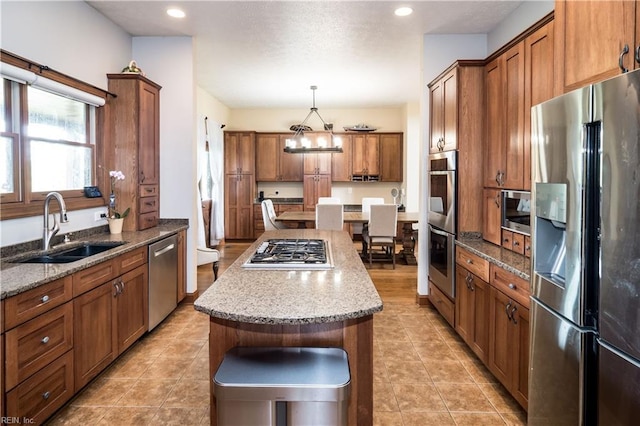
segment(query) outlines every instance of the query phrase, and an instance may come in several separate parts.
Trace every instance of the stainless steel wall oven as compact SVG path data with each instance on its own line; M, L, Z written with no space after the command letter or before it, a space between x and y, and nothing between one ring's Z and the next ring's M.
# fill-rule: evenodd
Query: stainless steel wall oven
M455 239L457 228L456 206L457 196L457 151L448 151L429 155L429 170L428 189L429 193L428 212L429 280L452 299L455 295Z

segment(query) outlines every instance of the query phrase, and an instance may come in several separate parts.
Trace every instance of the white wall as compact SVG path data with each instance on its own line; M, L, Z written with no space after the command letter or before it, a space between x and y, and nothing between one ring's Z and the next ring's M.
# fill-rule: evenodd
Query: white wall
M118 72L130 61L132 49L130 36L84 2L2 2L0 9L0 44L2 49L28 59L32 60L101 88L107 89L107 73ZM43 219L41 215L32 217L0 221L0 247L42 238ZM61 234L106 224L105 221L94 222L94 212L106 212L106 208L98 208L68 212L69 223L61 224Z
M487 43L487 52L490 55L499 49L543 17L554 10L555 4L554 0L536 0L534 1L525 1L506 18L492 31L488 34Z
M196 208L199 204L197 196L197 177L196 90L194 74L194 59L193 39L189 37L133 37L133 55L138 65L145 73L147 77L162 86L160 96L160 218L189 218L189 227L187 234L187 293L193 293L197 287L196 266L197 216L202 211Z

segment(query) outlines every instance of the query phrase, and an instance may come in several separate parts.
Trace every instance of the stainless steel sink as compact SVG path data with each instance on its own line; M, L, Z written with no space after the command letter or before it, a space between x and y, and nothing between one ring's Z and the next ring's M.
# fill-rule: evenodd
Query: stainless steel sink
M42 254L22 259L16 260L17 263L68 263L83 259L106 251L125 243L123 242L105 242L103 243L88 243L70 249L48 254Z

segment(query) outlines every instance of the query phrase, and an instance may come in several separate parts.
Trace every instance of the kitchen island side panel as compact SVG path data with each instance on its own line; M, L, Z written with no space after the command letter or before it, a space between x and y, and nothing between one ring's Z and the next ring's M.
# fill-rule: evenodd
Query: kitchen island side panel
M211 317L209 340L210 372L211 426L217 425L217 409L214 391L213 378L227 351L235 346L254 347L259 346L264 347L268 346L283 347L293 346L312 347L335 347L344 349L348 354L351 379L351 388L348 409L349 425L370 426L373 422L373 314L360 318L328 323L291 325L282 325L252 324L227 320Z

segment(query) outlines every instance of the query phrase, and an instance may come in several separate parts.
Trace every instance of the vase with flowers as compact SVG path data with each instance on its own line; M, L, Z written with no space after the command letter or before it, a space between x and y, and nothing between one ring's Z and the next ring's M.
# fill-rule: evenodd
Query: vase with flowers
M117 181L125 179L125 175L120 171L109 171L110 181L109 212L108 223L109 223L110 233L114 234L118 234L122 232L124 218L129 214L130 208L128 208L121 213L117 210L116 204L115 185Z

